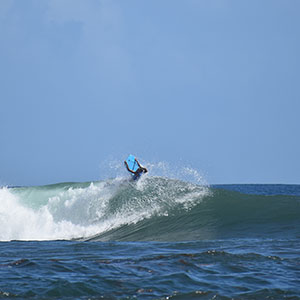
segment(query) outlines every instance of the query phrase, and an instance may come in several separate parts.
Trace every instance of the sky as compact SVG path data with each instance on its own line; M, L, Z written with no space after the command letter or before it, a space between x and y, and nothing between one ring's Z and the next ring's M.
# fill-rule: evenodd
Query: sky
M209 183L300 183L300 116L300 1L296 0L184 0L43 0L0 0L0 185L40 185L61 182L98 180L107 176L106 171L100 166L108 162L120 160L120 166L129 153L135 154L145 165L161 162L180 168L191 167L201 173Z

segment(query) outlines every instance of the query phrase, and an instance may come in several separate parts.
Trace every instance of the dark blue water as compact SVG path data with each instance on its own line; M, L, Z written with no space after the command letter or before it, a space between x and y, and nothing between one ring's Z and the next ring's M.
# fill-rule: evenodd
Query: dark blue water
M269 195L292 195L299 196L300 194L300 185L295 185L289 184L291 185L283 184L232 184L222 185L218 184L220 185L212 185L212 187L216 188L229 190L236 191L242 193L252 194Z
M156 178L139 187L132 185L112 186L106 182L105 188L101 183L87 184L65 184L34 188L2 189L1 199L7 208L12 201L19 206L15 214L21 220L22 227L14 227L3 207L0 213L1 228L0 287L0 298L41 299L300 299L300 189L298 185L230 185L214 186L207 189L176 181ZM30 232L36 216L48 217L47 226L41 221L40 231ZM82 221L86 216L83 208L90 203L94 210L88 210L93 222ZM150 207L147 214L141 216L141 203ZM77 216L71 219L61 212L67 209ZM120 220L116 226L102 227L103 223L111 225L111 220ZM96 197L101 211L105 210L106 214L102 216L95 206ZM64 228L79 234L69 238ZM61 240L55 239L55 233L60 236L63 232L66 237ZM80 200L88 194L84 206L79 206ZM24 213L27 217L32 213L31 218L22 224ZM106 188L113 193L103 193ZM87 230L78 229L79 224ZM46 208L51 218L45 213ZM96 210L98 219L94 216ZM46 240L42 240L43 233Z

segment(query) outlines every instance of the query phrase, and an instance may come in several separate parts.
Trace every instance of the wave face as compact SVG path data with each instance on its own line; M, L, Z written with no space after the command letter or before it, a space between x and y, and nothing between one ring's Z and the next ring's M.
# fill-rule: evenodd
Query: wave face
M250 237L299 237L300 213L300 195L264 195L244 194L240 192L193 184L177 180L159 177L145 177L136 183L121 178L97 182L77 183L63 183L45 186L8 188L3 186L0 190L0 227L0 241L17 240L61 240L132 241L178 241Z

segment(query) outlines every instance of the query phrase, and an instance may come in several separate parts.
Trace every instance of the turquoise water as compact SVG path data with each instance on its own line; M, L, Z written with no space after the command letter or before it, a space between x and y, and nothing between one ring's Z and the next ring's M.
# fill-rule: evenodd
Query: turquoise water
M203 186L161 177L148 177L136 183L121 179L115 179L98 182L74 183L62 183L48 186L0 188L0 241L1 252L0 263L0 298L65 299L300 299L300 185L235 185Z

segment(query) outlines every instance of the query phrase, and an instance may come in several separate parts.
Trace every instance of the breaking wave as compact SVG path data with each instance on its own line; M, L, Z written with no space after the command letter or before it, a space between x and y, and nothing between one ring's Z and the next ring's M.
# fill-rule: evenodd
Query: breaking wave
M300 196L284 195L250 195L223 189L218 189L206 186L163 177L146 177L137 182L133 182L120 178L95 182L77 183L62 183L44 186L28 187L0 188L0 237L0 241L19 240L85 240L108 241L112 240L125 241L176 241L210 239L220 239L230 237L254 237L262 235L271 237L281 235L285 237L298 235L297 230L300 224Z

